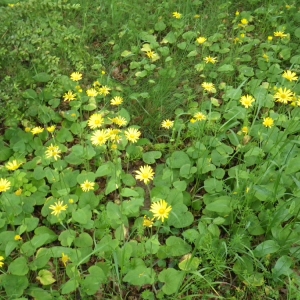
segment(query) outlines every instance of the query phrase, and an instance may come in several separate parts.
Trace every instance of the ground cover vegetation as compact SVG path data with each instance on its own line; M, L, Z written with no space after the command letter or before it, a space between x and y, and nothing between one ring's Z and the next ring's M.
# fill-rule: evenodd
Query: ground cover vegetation
M18 1L0 0L0 79L1 131L0 146L0 299L26 300L83 299L299 299L300 219L300 86L298 78L300 70L300 12L298 2L245 0L241 1L129 1L38 0Z

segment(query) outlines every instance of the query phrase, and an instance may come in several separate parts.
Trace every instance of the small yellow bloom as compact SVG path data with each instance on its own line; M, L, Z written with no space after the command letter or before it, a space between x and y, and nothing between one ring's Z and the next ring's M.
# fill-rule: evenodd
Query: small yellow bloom
M197 120L193 118L189 121L193 124L197 122Z
M93 83L93 87L100 87L101 85L101 84L98 80L94 82Z
M31 128L29 127L25 127L25 132L31 132Z
M206 42L208 40L204 37L198 37L196 41L197 41L198 44L202 44Z
M282 77L292 82L292 81L296 81L298 80L298 76L295 75L298 75L294 72L292 72L289 70L286 71L285 70L282 76Z
M106 73L103 69L101 72L102 75L105 75Z
M194 114L193 119L196 121L205 121L207 119L206 115L201 112L198 112ZM192 120L191 122L193 123Z
M17 190L16 190L15 194L16 196L20 196L22 193L22 189L20 188Z
M95 97L99 94L98 93L94 88L91 88L86 91L86 92L89 97Z
M252 103L256 101L255 100L252 96L248 95L244 96L242 96L240 100L240 103L246 108L252 107Z
M105 144L109 137L109 136L106 130L96 130L92 135L91 140L92 144L96 146L100 146Z
M273 37L272 36L268 36L268 41L272 41L273 39Z
M216 59L218 58L214 57L208 56L203 59L207 65L209 63L214 64L219 61Z
M111 98L110 104L114 106L118 106L122 104L123 102L123 98L119 96L115 96L112 100Z
M44 130L44 128L40 127L34 127L31 131L32 134L34 135L42 133Z
M245 26L248 25L249 21L245 18L244 17L241 21L241 25Z
M245 127L242 127L241 132L246 135L248 135L249 131L249 128L247 126L243 126Z
M0 192L5 192L9 190L11 185L11 183L6 179L0 178Z
M62 259L61 257L62 262L66 268L68 262L70 261L70 257L69 256L64 254L63 252L62 255Z
M146 184L150 183L148 182L152 180L153 180L154 174L154 172L151 166L145 165L147 166L141 166L139 170L137 171L135 171L137 175L134 177L137 179L144 182Z
M74 202L74 200L73 199L69 199L68 203L69 201L69 204L73 204Z
M286 104L291 101L293 100L294 94L290 89L283 88L279 88L274 96L274 97L276 100L276 102L280 102L281 103Z
M4 257L2 256L0 256L0 268L3 267L4 263L4 261L3 263Z
M67 91L69 92L65 93L63 97L64 101L71 101L76 100L76 94L75 94L71 91Z
M70 76L71 80L76 82L81 80L82 78L82 74L78 72L73 72Z
M21 241L22 239L23 238L19 235L15 235L14 240L17 241Z
M269 62L269 56L265 53L264 52L263 57L267 62Z
M154 222L153 223L153 219L150 219L145 216L144 215L143 225L144 227L148 227L151 228L152 227Z
M105 86L100 87L98 90L99 94L102 95L106 96L107 95L110 93L111 89L105 85Z
M284 31L276 31L278 32L274 32L274 36L277 37L282 38L287 37L287 34L284 33Z
M91 115L88 121L88 125L91 129L95 129L101 127L104 123L104 119L102 115L103 114L96 113L92 115Z
M180 19L182 16L182 14L178 12L173 12L173 17L177 19Z
M267 117L263 119L263 124L265 127L270 128L274 125L274 121L271 117Z
M46 129L49 133L53 133L55 131L56 127L57 126L53 125L51 126L46 128Z
M67 205L63 205L63 202L61 201L57 201L59 202L55 202L54 205L49 206L49 209L54 210L50 213L56 216L59 216L61 212L66 210L68 207Z
M168 119L164 120L161 124L161 128L162 127L166 129L169 129L173 127L174 123L175 122Z
M51 144L47 149L45 153L47 158L52 158L52 157L56 160L61 157L60 156L61 150L60 151L59 146L54 146Z
M130 128L125 131L125 135L128 141L133 142L131 143L136 143L138 140L141 134L142 133L138 130L134 128Z
M216 91L214 84L209 82L203 82L201 86L202 86L204 90L208 92L215 93Z
M161 200L153 203L152 203L150 211L153 213L154 217L160 220L160 218L163 223L165 218L166 220L169 216L169 214L172 209L172 207L167 205L169 204L164 200Z
M241 34L240 35L240 36L242 39L245 38L245 34L243 33Z
M13 171L18 169L22 164L23 163L16 161L18 160L13 160L7 163L6 164L5 166L8 170Z
M194 16L195 20L196 19L200 18L200 16L201 15L197 14L195 15Z
M85 192L87 192L95 189L94 188L95 183L88 180L85 180L83 184L80 185L81 189Z
M154 57L155 53L155 52L151 50L147 50L149 51L146 51L146 56L151 59Z

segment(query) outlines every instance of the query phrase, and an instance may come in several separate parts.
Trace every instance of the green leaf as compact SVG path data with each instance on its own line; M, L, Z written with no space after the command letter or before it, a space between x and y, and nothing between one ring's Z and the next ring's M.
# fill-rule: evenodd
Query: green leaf
M166 24L162 21L158 21L155 25L155 30L158 31L162 31L166 28Z
M196 257L191 257L191 255L186 255L181 261L178 265L181 270L186 271L194 271L198 270L198 267L200 263L200 259Z
M231 198L226 196L221 196L223 197L220 197L215 201L206 205L206 209L210 211L219 213L223 215L225 214L226 215L230 213L232 211Z
M280 247L276 241L272 240L267 240L263 242L256 247L253 252L254 252L255 256L259 258L263 257L269 254L277 252L279 249L280 251Z
M186 254L190 252L191 250L191 246L182 239L178 237L172 236L170 236L166 241L167 250L169 251L169 255L172 256L181 256Z
M162 152L160 151L148 151L150 152L145 152L143 155L143 161L147 164L153 164L157 161L155 160L161 158L162 154Z
M28 286L29 282L28 281L27 276L19 276L10 274L6 274L3 276L1 276L1 283L3 286L7 295L14 298L19 297L23 295L24 291Z
M179 49L184 50L186 49L187 45L187 43L185 42L180 42L182 43L178 43L177 46Z
M223 181L215 179L216 178L209 178L204 181L204 187L205 191L206 191L211 194L217 193L222 191L223 189Z
M194 219L193 215L190 211L189 213L187 206L181 203L177 203L179 204L175 204L172 208L169 219L168 218L168 223L170 226L174 226L176 228L182 228L190 226L193 223Z
M159 273L158 278L159 281L165 283L162 288L163 292L167 295L170 295L175 293L179 290L185 275L185 273L181 271L178 271L174 269L170 268L168 268Z
M50 75L44 72L40 72L42 73L39 73L34 76L33 75L33 79L37 82L45 83L51 80L53 78Z
M163 39L161 43L164 44L164 43L168 43L172 44L176 42L176 37L175 35L172 31L168 33Z
M29 89L25 91L24 91L22 95L25 99L36 99L38 98L37 94L34 90L30 89Z
M15 275L22 276L27 274L29 270L26 258L24 257L19 257L16 259L9 265L8 270L12 275Z
M170 157L168 158L166 162L169 167L172 168L181 168L182 165L186 164L190 164L190 159L188 155L185 152L181 151L174 151Z
M66 282L66 283L62 285L62 288L61 293L64 294L69 294L73 292L78 288L79 284L78 280L74 279L70 279L70 280Z
M232 72L234 71L234 67L230 64L225 64L221 66L216 70L219 72L224 72L224 73L228 72Z
M281 256L277 261L274 267L272 270L273 275L278 278L279 276L284 275L288 276L292 273L293 273L292 269L289 267L291 267L293 263L293 259L288 256L284 255L285 256Z
M80 248L81 247L91 247L93 244L93 240L91 236L88 233L84 232L83 232L76 238L75 239L74 244L75 246Z
M179 191L185 191L187 187L187 185L186 181L179 181L181 180L173 182L173 185L175 188L176 189Z
M132 270L131 270L124 276L123 281L130 283L131 285L140 286L140 287L146 285L150 284L151 285L154 283L155 279L155 272L152 268L148 268L145 266L139 266Z
M59 236L58 240L60 241L62 246L69 247L71 246L74 241L76 237L76 231L69 229L68 230L62 231Z
M44 270L40 270L37 277L35 278L40 281L42 285L49 285L55 282L56 281L53 277L53 275L50 271L43 269Z
M300 38L300 28L297 28L294 33L297 38Z
M72 213L72 219L74 222L78 222L80 224L87 224L89 219L89 215L87 214L86 210L82 209L79 209L73 212Z
M85 277L85 278L82 283L82 288L88 296L89 295L93 295L97 293L101 287L101 285L107 281L107 277L101 268L97 266L92 266L87 270L89 271L89 275Z

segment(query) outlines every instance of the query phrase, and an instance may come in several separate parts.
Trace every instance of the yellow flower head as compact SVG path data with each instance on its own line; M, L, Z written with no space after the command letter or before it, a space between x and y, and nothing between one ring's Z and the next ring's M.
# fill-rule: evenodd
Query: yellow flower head
M130 128L125 131L125 135L128 141L133 142L131 143L136 143L138 140L141 134L142 133L138 130L134 128Z
M4 263L4 261L3 263L4 257L2 256L0 256L0 267L3 267Z
M11 183L6 179L0 178L0 192L4 192L9 190L11 185Z
M290 72L292 71L288 70L284 72L282 76L284 78L292 82L293 81L297 81L298 79L298 75L297 77L295 72Z
M215 93L216 91L214 84L209 82L203 82L201 86L202 86L204 90L208 92Z
M18 169L22 164L23 163L16 161L18 160L13 160L9 162L4 166L8 169L8 170L13 171Z
M99 94L102 95L106 96L107 95L110 93L111 89L105 85L105 86L100 87L98 90Z
M165 218L166 220L169 216L169 214L172 209L172 207L167 205L169 204L164 200L161 200L153 203L152 204L150 210L153 214L156 219L160 220L160 218L163 223Z
M293 100L294 94L290 89L283 88L279 88L274 96L274 97L276 100L276 102L281 102L279 103L287 104L288 102Z
M118 106L122 104L123 102L123 98L119 96L115 96L112 100L111 98L110 104L114 106Z
M150 219L145 216L144 215L143 226L145 227L149 227L150 229L153 225L153 219Z
M29 127L25 127L24 131L25 129L25 132L31 132L31 128Z
M174 123L174 121L167 119L165 120L161 123L161 127L166 128L164 129L169 129L173 127Z
M208 40L204 37L198 37L197 40L196 40L199 45L204 43Z
M105 144L109 137L109 136L106 130L96 130L92 135L91 140L92 144L96 146L100 146Z
M73 72L70 76L71 80L76 82L81 80L82 78L82 74L78 72Z
M263 124L265 127L270 128L274 125L274 121L271 117L267 117L263 119Z
M56 160L61 157L60 156L61 150L60 151L59 146L54 146L51 144L47 149L45 153L47 158L52 158L52 157Z
M189 120L191 121L190 122L193 124L197 122L198 121L194 118L193 118Z
M147 57L151 59L153 59L155 55L155 52L151 50L149 50L145 52Z
M268 41L272 41L273 39L273 37L272 36L268 36Z
M14 240L17 241L21 241L22 239L23 238L19 235L15 235Z
M62 253L62 257L61 260L65 267L66 267L68 262L70 261L70 257L69 256L64 254L65 253Z
M241 25L244 26L248 25L249 21L245 18L244 17L241 21Z
M191 122L193 123L194 123L197 121L205 121L207 119L206 115L201 112L198 112L194 114L193 119L196 121L194 122L192 122L192 119Z
M264 52L263 57L267 62L269 62L269 56L265 53Z
M209 63L214 64L218 61L216 57L206 56L208 57L206 57L203 59L207 65Z
M182 14L178 12L173 12L173 14L172 14L174 18L179 19L182 17Z
M49 133L53 133L55 131L56 127L57 126L53 125L51 126L46 128L46 129Z
M80 185L81 189L85 192L87 192L91 190L94 190L94 187L95 183L87 180L85 180L83 184Z
M40 127L34 127L31 131L32 134L35 135L42 133L44 130L44 128Z
M282 38L287 37L287 33L286 35L283 31L276 31L278 32L274 32L274 36L277 37Z
M137 171L135 171L137 175L134 177L137 179L144 182L146 184L150 183L148 182L152 180L153 180L154 174L154 172L151 166L145 165L147 166L141 166L139 170Z
M91 129L95 129L101 127L104 123L104 119L102 115L103 114L96 113L92 115L91 115L88 121L88 125Z
M246 108L252 107L252 103L256 101L255 100L252 96L248 95L244 96L242 96L240 100L240 103Z
M89 97L95 97L99 94L98 93L94 88L91 88L86 91L86 92Z
M246 126L244 126L244 128L243 126L241 130L243 134L248 135L249 131L249 128Z
M122 127L126 125L127 123L126 119L124 117L118 116L110 120L112 121L112 122L120 127Z
M17 190L16 190L15 194L16 196L20 196L22 193L22 189L20 188Z
M76 94L75 94L71 91L67 91L69 92L65 93L63 97L64 101L71 101L76 100Z
M55 202L54 205L49 206L49 208L53 211L50 213L56 216L59 216L61 212L66 210L68 207L67 205L63 205L63 202L61 201L57 201L59 202Z
M120 142L121 140L121 136L119 135L121 131L120 129L115 129L109 128L108 130L107 128L107 133L109 137L109 138L111 141Z

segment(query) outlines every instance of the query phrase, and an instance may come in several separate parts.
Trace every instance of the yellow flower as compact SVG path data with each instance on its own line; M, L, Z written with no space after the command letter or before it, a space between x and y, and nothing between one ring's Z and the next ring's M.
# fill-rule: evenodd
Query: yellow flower
M80 185L81 189L85 192L87 192L91 190L94 190L94 187L95 183L87 180L85 180L83 184Z
M242 130L242 134L243 132L246 136L249 132L249 128L247 126L243 126L245 127L242 127L241 132Z
M105 75L106 73L103 69L101 72L102 75Z
M91 138L91 140L92 144L96 146L100 146L105 144L109 137L109 136L106 130L98 130L94 132Z
M31 131L32 134L34 135L42 133L44 130L44 128L40 127L34 127Z
M151 59L153 59L154 55L155 57L155 53L156 52L149 50L147 51L146 52L146 56Z
M238 44L236 43L241 44L242 44L242 41L237 37L235 38L234 39L234 44Z
M200 16L201 15L197 14L195 15L194 16L195 20L196 19L200 18Z
M210 63L214 64L218 61L216 57L207 56L209 57L205 57L204 60L206 64Z
M173 17L177 19L180 19L182 16L182 14L178 12L173 12Z
M99 94L102 95L106 96L107 95L110 93L111 89L105 85L106 86L102 86L102 87L98 89Z
M271 128L274 124L274 120L272 118L268 117L267 117L263 119L263 125L268 128Z
M55 202L54 205L49 206L50 209L52 210L54 210L50 213L56 216L59 216L61 212L66 210L68 207L67 205L63 205L63 202L61 201L57 201L59 202Z
M274 32L274 36L277 37L282 38L287 37L287 33L286 35L283 31L276 31L278 32Z
M277 99L276 102L281 102L279 103L287 104L288 102L293 100L294 94L290 89L283 88L279 88L277 92L274 96L275 99Z
M64 263L65 268L68 262L69 260L70 262L70 257L69 256L64 254L63 252L62 254L62 258L61 258L63 265Z
M78 72L73 72L70 76L71 80L76 82L81 80L82 78L82 74Z
M5 166L8 170L13 171L18 169L18 168L23 164L16 161L18 160L15 160L8 162Z
M290 81L297 81L298 79L298 75L297 77L295 72L290 72L292 71L288 70L284 72L282 76L284 78Z
M169 214L172 209L172 207L167 205L169 204L164 200L160 200L152 204L151 207L150 211L153 213L154 217L158 219L159 220L160 218L163 223L165 218L166 220L169 216Z
M197 41L198 44L202 44L206 42L208 40L204 37L198 37L196 41Z
M147 166L141 166L139 170L137 171L135 171L137 175L136 174L135 178L141 181L144 181L145 184L148 184L149 181L153 180L154 174L154 172L151 166L145 165Z
M0 267L3 267L4 263L5 262L1 262L5 259L4 258L3 256L0 256Z
M153 219L150 219L145 216L144 215L143 226L145 227L149 227L150 229L153 225Z
M10 189L11 183L6 179L0 178L0 192L4 192Z
M240 14L239 10L238 12L237 10L235 13L236 16L239 16Z
M73 199L69 199L69 203L72 204L74 203L74 200Z
M20 188L17 190L16 190L15 194L16 196L20 196L22 193L22 189Z
M189 121L193 124L196 122L197 122L197 120L193 118Z
M118 142L121 140L121 136L118 134L122 131L119 129L113 129L109 128L108 130L107 128L107 133L109 137L109 139L113 141Z
M60 156L61 150L60 151L59 146L54 146L51 144L47 149L45 153L47 158L52 158L52 157L56 160L61 157Z
M162 127L166 129L169 129L173 127L174 123L175 122L168 119L164 120L161 124L161 128Z
M112 122L120 127L125 126L127 123L126 119L124 117L118 116L110 120L112 121Z
M91 115L88 121L88 125L91 129L95 129L100 127L104 124L104 120L102 114L96 113L92 115Z
M194 119L196 121L194 122L199 121L204 121L208 118L202 113L200 112L196 112L198 113L194 114L193 119L190 121L193 123L195 123L191 121Z
M98 93L94 88L91 88L86 91L86 92L89 97L95 97L99 94Z
M141 134L142 133L138 130L134 128L130 128L125 131L125 135L128 141L133 142L131 143L136 143L138 140Z
M115 96L112 100L111 98L110 104L114 106L118 106L122 104L123 102L123 98L119 96Z
M23 238L19 235L15 235L14 240L17 241L21 241L22 239Z
M46 128L46 129L49 133L53 133L55 131L56 127L57 126L53 125L51 126Z
M240 100L240 103L246 108L252 107L252 103L256 101L255 100L252 96L248 95L244 96L242 96Z
M65 93L63 97L64 101L71 101L76 100L76 94L75 94L71 91L67 91L69 92Z
M268 41L272 41L273 39L273 37L272 36L268 36Z
M94 82L93 83L93 87L100 87L101 85L101 84L98 80Z
M203 82L201 86L202 86L205 91L215 93L216 91L215 87L213 83L205 82Z
M243 18L241 21L241 25L244 26L248 25L249 21L247 19Z
M25 132L30 132L31 130L31 128L29 127L25 127Z
M264 52L263 57L267 62L269 62L269 56L265 53Z

